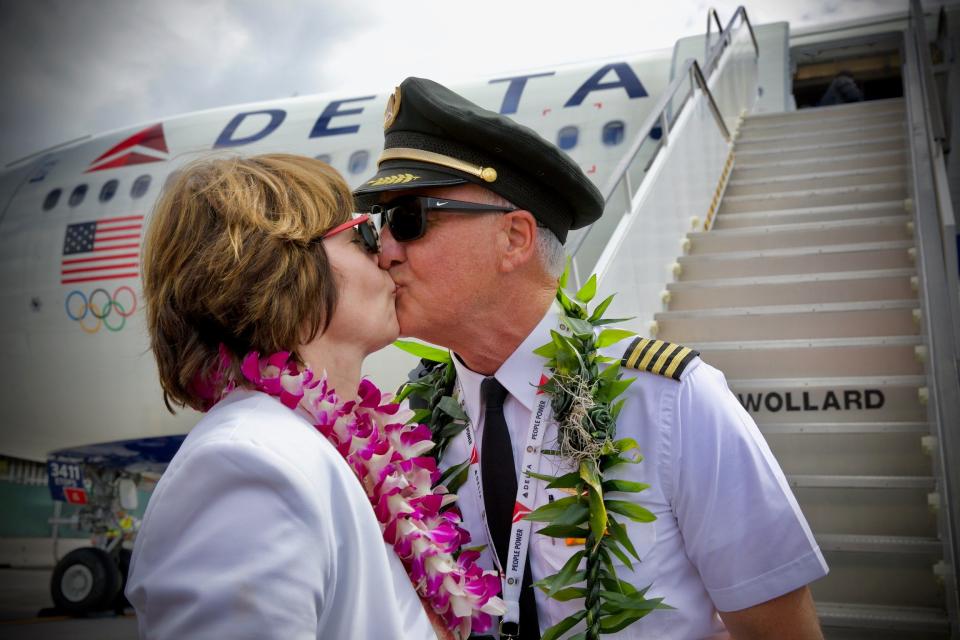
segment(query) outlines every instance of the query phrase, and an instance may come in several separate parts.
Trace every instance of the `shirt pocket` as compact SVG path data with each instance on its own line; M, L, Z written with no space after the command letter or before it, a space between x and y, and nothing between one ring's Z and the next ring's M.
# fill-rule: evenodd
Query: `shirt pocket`
M627 533L641 561L637 561L635 557L627 552L624 553L633 565L633 573L616 554L611 554L619 578L632 583L631 574L641 579L643 572L643 560L648 557L656 543L657 537L655 522L645 523L635 522L624 516L615 514L617 521L626 527ZM583 548L583 540L555 538L534 534L532 541L539 556L543 558L551 575L559 571L572 555ZM559 500L570 495L561 491L547 490L547 499ZM534 531L538 530L549 523L534 523Z

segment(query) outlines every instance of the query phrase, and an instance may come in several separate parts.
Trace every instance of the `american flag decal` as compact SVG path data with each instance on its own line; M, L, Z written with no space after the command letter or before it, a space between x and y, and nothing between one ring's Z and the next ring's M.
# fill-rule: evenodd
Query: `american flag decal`
M139 277L139 249L144 217L142 215L111 218L68 225L65 233L61 266L61 284L68 284Z

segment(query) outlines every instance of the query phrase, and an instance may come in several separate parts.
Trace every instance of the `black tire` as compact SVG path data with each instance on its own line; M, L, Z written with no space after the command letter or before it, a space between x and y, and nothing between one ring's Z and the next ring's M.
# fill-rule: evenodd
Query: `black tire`
M111 606L120 589L122 580L117 563L110 554L99 548L88 547L73 550L57 563L51 579L51 595L57 609L67 614L79 616L106 608Z

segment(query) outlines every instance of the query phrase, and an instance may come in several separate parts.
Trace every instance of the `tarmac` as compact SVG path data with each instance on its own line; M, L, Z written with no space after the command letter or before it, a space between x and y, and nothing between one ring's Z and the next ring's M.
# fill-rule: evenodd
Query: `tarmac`
M49 585L52 569L22 569L0 568L0 640L134 640L138 638L136 618L131 608L123 615L110 614L82 619L56 615L44 616L37 615L44 609L52 607Z

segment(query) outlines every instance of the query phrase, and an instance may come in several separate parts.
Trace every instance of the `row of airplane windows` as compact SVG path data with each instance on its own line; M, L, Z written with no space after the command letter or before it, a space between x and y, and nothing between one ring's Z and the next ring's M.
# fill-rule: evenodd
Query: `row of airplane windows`
M625 123L618 120L606 123L602 129L601 140L605 146L616 146L623 142L625 135ZM367 171L371 154L365 150L352 152L347 163L347 169L350 174L357 175ZM557 145L564 150L574 149L579 140L579 128L575 126L566 126L559 130L557 136ZM135 179L130 189L130 198L135 199L141 198L148 192L151 182L151 175L143 174ZM108 203L116 194L119 184L118 179L111 179L102 185L98 198L101 203ZM76 186L70 193L67 203L71 208L79 206L84 200L88 191L88 185L84 183ZM51 190L45 197L42 207L44 211L50 211L59 203L63 190L59 187ZM320 154L314 157L329 164L333 158L328 154Z

